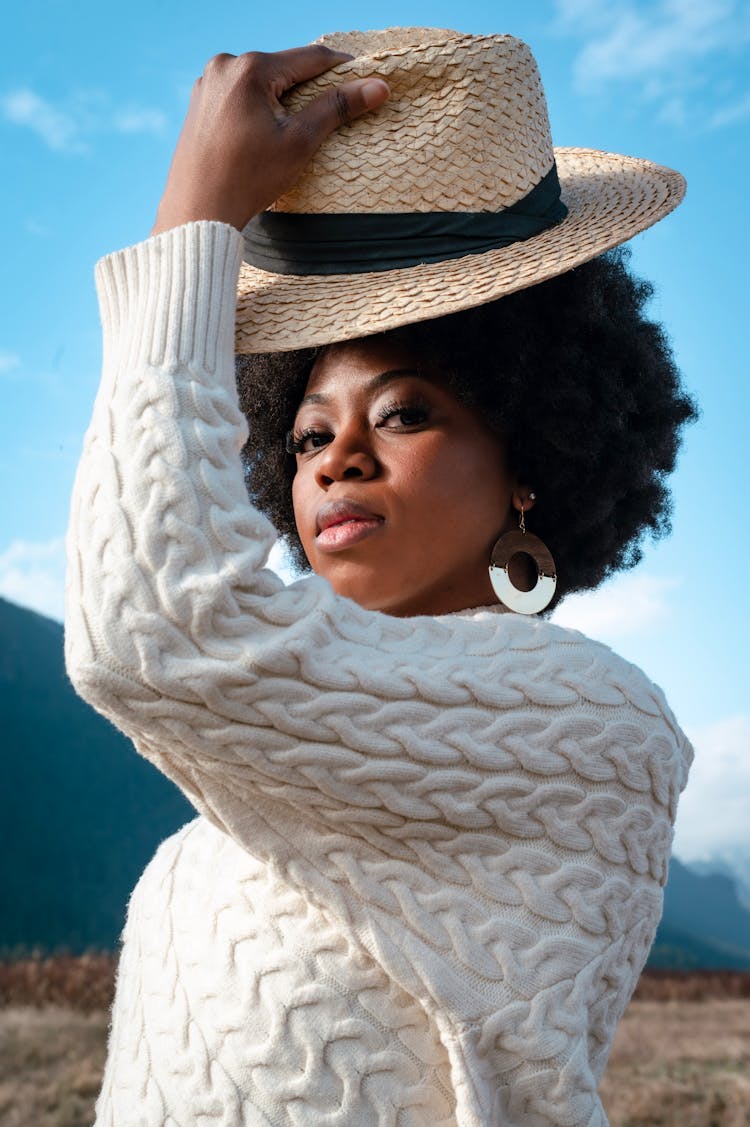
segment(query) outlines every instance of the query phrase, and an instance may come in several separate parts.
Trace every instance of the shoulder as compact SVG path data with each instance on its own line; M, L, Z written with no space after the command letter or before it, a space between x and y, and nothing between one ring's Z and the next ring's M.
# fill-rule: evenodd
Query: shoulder
M499 680L514 685L538 704L572 706L578 703L633 710L644 717L662 720L679 730L662 690L639 668L602 643L592 639L580 632L534 616L503 613L492 607L468 612L457 617L453 625L459 649L480 688L482 680Z
M677 728L677 724L661 688L654 683L641 668L621 656L605 644L590 638L580 632L543 619L514 615L504 616L505 651L518 654L536 654L540 677L569 685L585 700L595 703L629 706L646 716L666 718Z
M134 926L137 919L145 916L151 919L180 907L181 914L188 906L193 911L199 911L207 889L215 889L221 883L221 874L231 870L236 871L238 863L244 859L247 865L251 863L251 859L232 838L203 815L199 815L160 843L133 890L128 907L128 921L126 928Z
M509 676L514 676L529 702L552 712L595 719L624 749L650 747L660 760L671 760L678 788L684 788L694 751L679 725L662 689L652 681L642 669L617 653L608 646L577 631L546 620L516 615L503 615L499 624L502 658Z
M578 631L549 622L541 622L538 629L547 636L550 653L566 655L569 672L561 674L577 686L582 696L628 707L641 715L666 724L681 741L685 740L663 690L638 666L623 657L606 644L590 638Z
M534 638L544 649L544 659L540 662L541 676L556 684L569 687L585 711L598 717L625 749L635 747L652 765L658 761L664 768L668 765L678 792L684 788L694 755L693 748L679 724L661 688L653 682L641 668L618 654L608 646L577 631L541 619L529 624L518 624L519 640L530 644Z

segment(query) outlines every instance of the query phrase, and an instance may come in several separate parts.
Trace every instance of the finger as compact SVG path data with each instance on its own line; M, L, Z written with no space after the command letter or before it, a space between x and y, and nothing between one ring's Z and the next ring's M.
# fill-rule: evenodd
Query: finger
M236 56L226 53L220 53L208 60L204 67L202 74L197 78L193 84L192 90L194 94L202 86L204 79L213 75L218 72L226 65L227 61L234 60Z
M219 53L208 60L204 68L203 75L205 76L226 66L227 62L236 59L235 55L228 53Z
M335 66L352 59L352 55L345 52L333 50L320 44L313 44L307 46L278 52L269 57L281 79L285 90L303 81L316 77Z
M390 91L386 81L378 78L369 78L341 84L315 99L291 119L294 128L305 136L310 150L314 151L334 129L382 105L388 98Z

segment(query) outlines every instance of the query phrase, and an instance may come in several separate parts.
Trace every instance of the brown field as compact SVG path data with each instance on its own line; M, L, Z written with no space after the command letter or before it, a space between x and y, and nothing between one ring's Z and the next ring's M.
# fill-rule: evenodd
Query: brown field
M601 1092L613 1127L750 1127L750 976L729 972L678 975L657 972L644 975L619 1030ZM22 960L0 964L0 1127L89 1127L105 1061L108 1014L113 988L115 958L106 955Z
M116 956L109 954L90 954L82 956L61 955L48 958L32 957L0 962L0 1008L19 1006L43 1007L54 1006L66 1007L85 1013L109 1010L114 994L114 981L117 962Z
M665 1001L632 1000L620 1026L600 1092L613 1127L747 1127L750 1123L750 1000L717 998L700 1001L679 1000Z

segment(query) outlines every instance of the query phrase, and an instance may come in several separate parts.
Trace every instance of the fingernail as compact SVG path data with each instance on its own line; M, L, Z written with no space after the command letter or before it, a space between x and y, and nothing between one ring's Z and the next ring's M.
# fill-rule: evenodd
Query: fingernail
M383 93L389 94L389 88L385 81L378 79L368 79L361 85L361 94L366 107L369 108L379 104L383 101Z

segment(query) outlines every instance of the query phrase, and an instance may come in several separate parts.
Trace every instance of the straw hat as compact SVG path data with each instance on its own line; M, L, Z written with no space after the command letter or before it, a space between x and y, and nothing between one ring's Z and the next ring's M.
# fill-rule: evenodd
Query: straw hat
M357 56L293 90L287 100L292 112L345 78L379 76L389 82L391 97L381 108L338 129L326 141L294 188L245 228L246 253L239 280L235 349L241 353L282 351L359 337L487 302L565 272L627 240L668 214L682 199L686 184L679 173L644 160L587 149L552 147L546 104L536 64L527 45L510 36L476 36L436 29L399 28L382 31L334 34L319 41Z

